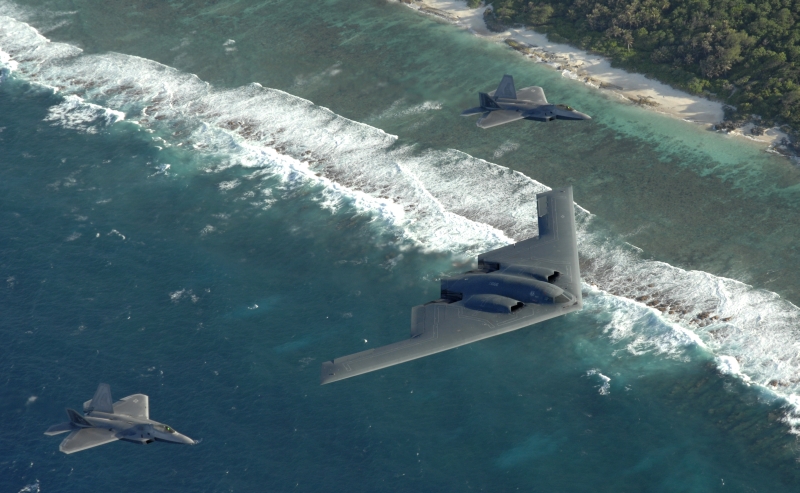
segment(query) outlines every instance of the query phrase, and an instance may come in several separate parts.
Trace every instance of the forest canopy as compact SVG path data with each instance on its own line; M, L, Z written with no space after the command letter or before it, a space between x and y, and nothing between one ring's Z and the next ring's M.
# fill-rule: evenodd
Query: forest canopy
M797 131L800 127L800 0L492 0L495 18L504 25L522 24L548 34L552 41L569 43L584 49L610 56L617 65L640 72L693 93L711 95L735 107L735 114L741 117L757 114L773 122L790 124Z

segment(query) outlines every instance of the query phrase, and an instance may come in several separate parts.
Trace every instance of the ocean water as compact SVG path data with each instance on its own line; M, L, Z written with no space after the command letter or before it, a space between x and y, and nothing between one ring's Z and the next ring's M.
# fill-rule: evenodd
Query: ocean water
M0 483L1 491L291 491L796 491L799 477L800 377L798 240L798 168L754 145L618 102L466 32L392 2L84 2L0 1L0 16L0 350L1 386ZM579 209L580 245L586 307L583 311L496 338L328 386L318 386L319 362L407 337L410 307L438 297L438 278L470 267L477 253L535 234L535 193L560 184L573 184ZM111 383L115 398L141 392L151 396L151 416L202 442L195 447L117 443L68 456L58 452L59 439L41 433L91 396L100 381ZM519 85L542 84L551 101L566 102L594 116L592 122L514 125L483 131L457 112L473 104L477 90L491 89L502 73L513 73Z

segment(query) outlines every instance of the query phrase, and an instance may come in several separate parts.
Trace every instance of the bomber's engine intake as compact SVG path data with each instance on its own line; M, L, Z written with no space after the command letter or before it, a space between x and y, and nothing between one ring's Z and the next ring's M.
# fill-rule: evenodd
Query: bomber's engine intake
M495 313L512 313L527 304L565 304L574 302L575 297L554 283L560 276L560 272L547 268L511 265L503 267L496 265L481 265L479 270L466 273L456 277L441 279L441 298L450 302L460 302L467 308L480 311Z

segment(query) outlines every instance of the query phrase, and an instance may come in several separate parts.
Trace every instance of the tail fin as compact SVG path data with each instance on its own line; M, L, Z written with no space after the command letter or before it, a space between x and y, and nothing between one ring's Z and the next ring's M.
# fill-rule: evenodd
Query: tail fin
M490 110L497 110L501 109L499 105L495 101L492 97L485 93L479 93L480 106L485 109Z
M79 427L83 428L88 427L92 427L91 423L90 423L82 416L76 411L69 408L66 410L71 423Z
M504 75L495 92L494 98L517 99L517 97L513 79L512 75Z
M112 400L110 388L109 384L100 383L93 397L88 406L84 406L85 412L95 411L112 414L114 412L112 404Z

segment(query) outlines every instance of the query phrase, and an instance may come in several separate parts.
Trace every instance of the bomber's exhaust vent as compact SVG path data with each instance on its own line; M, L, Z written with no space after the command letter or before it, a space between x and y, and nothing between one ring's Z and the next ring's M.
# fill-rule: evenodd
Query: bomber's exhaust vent
M461 301L463 298L463 294L459 292L450 291L443 288L440 293L440 297L447 300L451 302Z

